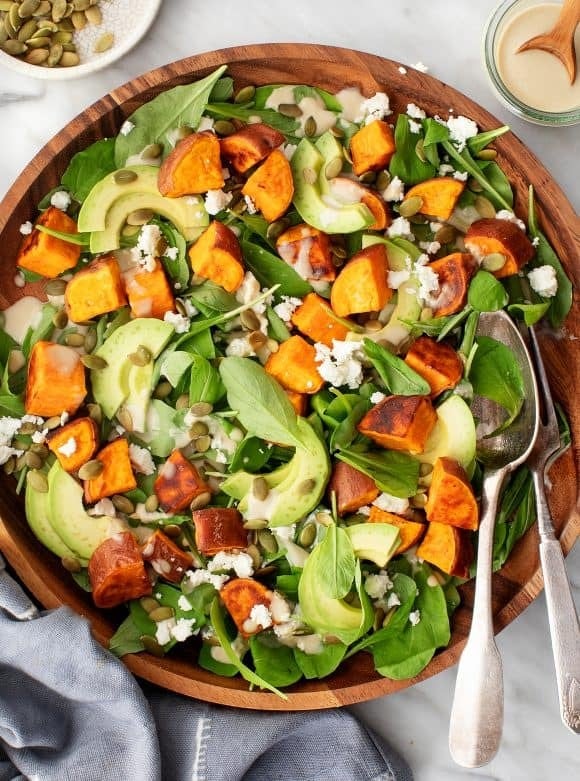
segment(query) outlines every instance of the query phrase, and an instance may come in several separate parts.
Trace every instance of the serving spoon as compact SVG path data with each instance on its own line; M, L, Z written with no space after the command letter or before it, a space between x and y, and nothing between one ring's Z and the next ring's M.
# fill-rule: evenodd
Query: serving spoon
M549 32L532 37L526 41L517 49L517 53L534 49L545 51L557 57L567 70L571 85L576 79L576 56L574 39L576 27L580 22L580 0L565 0L555 25Z
M521 411L513 423L499 433L478 437L477 453L484 466L475 586L475 595L470 633L459 662L449 730L449 749L454 761L463 767L472 768L487 764L497 753L503 729L503 678L501 658L494 639L491 592L493 540L499 495L506 476L526 460L533 448L538 433L539 419L538 391L530 355L519 331L509 316L503 311L480 314L476 336L489 336L510 347L522 372L524 395ZM494 432L501 427L505 414L495 402L476 396L472 405L473 415Z

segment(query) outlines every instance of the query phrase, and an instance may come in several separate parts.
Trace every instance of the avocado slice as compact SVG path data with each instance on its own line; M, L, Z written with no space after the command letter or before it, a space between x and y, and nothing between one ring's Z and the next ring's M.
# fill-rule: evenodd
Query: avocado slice
M263 517L266 513L271 527L285 526L295 522L309 513L317 506L323 494L330 472L329 458L325 447L314 430L306 420L299 417L297 421L299 439L301 444L297 447L293 458L287 463L270 473L261 475L266 481L270 490L267 500L259 506L253 506L252 483L257 475L242 471L236 472L228 477L221 485L221 490L229 496L239 500L239 511L250 517ZM309 489L301 492L300 487L310 483Z
M27 480L25 496L25 513L29 525L37 539L49 550L60 558L78 558L77 554L64 543L53 527L50 516L49 493L37 491ZM87 563L82 561L83 566Z
M111 419L133 391L130 402L135 408L136 417L145 420L151 390L152 364L147 367L135 367L127 357L141 346L148 349L153 358L157 357L173 335L174 329L172 325L154 318L138 318L118 328L94 353L107 362L107 368L91 371L91 383L94 396L107 418ZM147 387L149 382L149 390L143 394L143 387ZM137 371L142 368L146 371Z
M398 528L388 523L363 523L347 527L346 531L351 541L356 556L360 559L365 559L373 562L380 567L384 567L396 551L400 543L400 534Z
M57 460L51 468L48 474L48 496L49 518L55 532L69 549L74 552L73 556L88 560L97 547L110 536L110 531L112 520L109 516L90 516L85 510L83 504L83 490L80 484L62 468Z
M476 445L476 428L474 418L468 405L459 395L453 394L436 408L437 418L435 425L427 441L424 452L415 456L423 463L428 463L434 465L437 458L448 457L459 462L471 477L475 465ZM427 483L429 478L423 478Z
M375 219L369 210L363 203L349 204L341 204L321 191L321 176L325 177L324 170L327 161L319 149L309 140L304 138L300 142L290 162L295 188L293 203L303 220L309 224L328 234L351 233L368 228Z

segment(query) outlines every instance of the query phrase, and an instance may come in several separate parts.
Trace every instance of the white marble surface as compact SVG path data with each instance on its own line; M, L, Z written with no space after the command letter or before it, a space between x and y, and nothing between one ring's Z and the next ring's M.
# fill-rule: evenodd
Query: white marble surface
M130 54L110 68L76 82L47 84L18 78L0 66L0 197L4 194L23 166L65 123L101 95L146 70L184 56L225 46L271 41L293 41L327 43L361 49L411 64L420 60L428 65L432 74L465 92L507 123L547 165L577 210L580 205L579 167L580 153L580 128L548 129L526 124L506 112L489 90L480 57L482 27L494 4L493 0L466 1L400 0L294 0L290 2L254 0L221 0L219 6L210 0L165 0L157 21L143 42ZM357 707L357 713L392 742L411 764L417 781L445 781L473 776L504 781L569 781L580 778L580 740L560 725L544 601L541 596L521 617L498 637L505 665L506 713L504 741L497 757L487 768L470 773L454 766L447 751L447 726L454 681L454 670L446 672L406 692ZM580 547L567 559L578 604L580 583ZM20 99L8 101L1 94L7 91L18 93Z

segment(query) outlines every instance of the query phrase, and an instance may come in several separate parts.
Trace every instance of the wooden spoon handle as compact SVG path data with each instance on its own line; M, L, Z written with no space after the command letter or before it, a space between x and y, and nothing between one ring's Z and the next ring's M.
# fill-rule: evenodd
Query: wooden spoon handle
M574 37L576 27L580 24L580 0L565 0L558 18L550 34L553 39L567 42Z

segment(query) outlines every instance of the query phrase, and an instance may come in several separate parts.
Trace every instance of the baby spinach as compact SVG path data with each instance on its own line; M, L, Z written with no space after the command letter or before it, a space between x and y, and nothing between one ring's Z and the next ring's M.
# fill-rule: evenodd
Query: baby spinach
M294 658L304 677L309 680L314 679L321 679L328 676L335 671L345 656L347 648L347 646L341 643L335 643L331 644L325 644L322 651L316 654L307 654L297 648L294 649Z
M262 122L286 135L293 135L300 125L295 119L285 116L272 109L261 109L255 108L252 104L240 105L222 102L216 102L208 104L205 110L206 114L216 119L237 119L247 123L254 117L259 117Z
M57 307L49 303L45 303L42 307L40 319L33 329L31 326L28 330L22 345L22 351L25 357L28 358L35 344L39 341L48 339L54 331L54 327L53 320L55 315L58 311Z
M412 133L409 121L409 117L405 114L399 114L395 129L395 139L396 151L390 162L389 171L392 177L397 176L408 185L414 185L433 177L436 172L436 167L427 160L423 161L418 156L416 151L417 143L423 136L419 133Z
M233 473L240 470L256 473L268 462L272 450L264 440L253 436L246 436L239 444L236 449L229 467L229 472Z
M151 221L158 226L169 248L173 248L177 250L176 258L172 259L165 254L160 258L164 268L172 281L178 285L180 290L185 290L188 286L190 275L190 269L187 257L187 248L186 241L182 234L170 223L160 219L155 219Z
M189 295L192 304L196 306L206 317L211 317L221 313L225 313L237 307L239 303L233 294L227 292L220 286L210 280L207 280L200 285L193 287Z
M232 78L228 76L221 78L215 83L209 98L209 102L220 102L229 100L233 96L234 88L234 83Z
M509 126L505 125L489 131L481 132L469 139L468 138L467 144L470 151L473 155L477 155L481 151L497 138L501 136L510 130Z
M407 454L395 451L359 451L344 448L338 451L336 457L372 478L380 489L385 492L400 498L407 498L416 494L418 485L420 464L418 460Z
M508 302L508 295L501 282L494 277L490 272L484 270L480 270L471 281L468 292L468 303L475 310L479 312L488 312L497 311L504 308Z
M11 351L19 348L19 346L15 339L0 327L0 365L4 365L8 362Z
M498 403L507 411L509 417L502 427L509 425L518 415L524 400L524 385L521 370L513 352L505 345L490 337L480 336L476 338L477 350L473 358L468 378L473 387L474 394L482 396Z
M172 138L172 133L181 126L187 126L196 129L205 110L212 91L219 78L226 71L226 66L221 66L205 78L190 84L176 87L162 92L135 111L127 120L135 126L125 135L120 132L115 141L115 163L118 168L124 166L130 156L138 154L149 144L158 143L163 146L164 156L170 152L175 142Z
M115 140L111 138L99 140L80 152L73 156L61 179L61 183L68 191L75 200L81 203L85 200L94 185L116 169L115 158Z
M510 211L513 211L513 192L507 176L495 161L476 161L477 164L496 194L500 196L502 200L510 205ZM495 200L491 196L490 200ZM499 201L500 206L503 201Z
M194 360L194 356L187 352L178 350L165 353L159 369L160 375L165 376L175 389L179 382L189 369Z
M329 449L333 452L342 448L348 448L359 434L357 426L360 421L369 410L371 408L371 404L368 399L359 398L351 410L337 425L332 432L329 441Z
M321 98L324 104L326 109L336 112L342 112L342 106L336 96L322 89L305 85L296 85L293 90L293 95L294 101L297 105L304 97L313 97L317 96ZM283 85L266 85L257 88L254 98L254 104L256 108L265 108L268 99L274 90Z
M505 183L502 178L500 183L496 170L492 168L489 175L496 181L489 179L483 169L484 161L476 161L471 155L467 147L460 153L451 141L442 141L441 144L449 156L464 170L468 172L470 176L477 180L482 187L485 195L493 202L496 207L512 210L513 202L513 196L510 186L508 194L505 188ZM501 192L496 189L495 185L500 186Z
M199 355L193 355L192 357L190 384L189 391L189 401L191 405L200 402L204 402L214 405L225 395L225 387L221 379L219 372L212 366L208 360Z
M266 315L268 322L268 335L272 338L279 342L283 342L290 338L290 332L285 323L274 310L271 306L266 307Z
M273 441L290 446L301 445L297 425L297 416L281 386L256 363L246 358L228 357L221 361L219 371L227 392L228 403L231 409L236 411L238 419L249 433L268 441Z
M269 638L254 635L250 640L250 649L257 674L274 686L285 687L297 682L302 676L302 672L295 660L292 649L282 645Z
M345 530L333 524L328 527L324 538L319 546L318 563L320 569L319 584L322 591L329 597L333 599L342 599L351 589L355 575L356 561L353 547L349 537Z
M237 666L230 664L226 664L215 659L212 655L212 646L204 642L201 646L198 658L198 662L201 667L208 671L224 677L233 677L238 674L238 670Z
M299 276L292 266L265 249L247 239L242 239L241 246L244 259L246 266L255 276L263 286L269 287L276 284L278 286L277 296L283 295L302 298L312 291L311 285Z
M0 416L13 417L22 417L25 413L24 403L20 396L13 395L10 393L0 393Z
M548 311L550 307L550 301L544 301L540 303L517 303L511 304L507 307L507 311L511 314L524 320L525 326L530 326L534 325L541 320Z
M437 337L437 341L441 341L453 330L459 326L467 317L472 309L469 306L454 315L425 319L420 321L402 320L404 324L413 329L413 333L418 335L422 333L433 337Z
M380 376L389 392L396 395L428 395L431 389L428 383L402 360L380 345L365 337L363 341L365 353Z
M121 624L111 638L109 642L109 650L116 656L120 658L129 653L137 653L145 650L145 647L140 639L144 633L137 627L131 615L129 615Z

